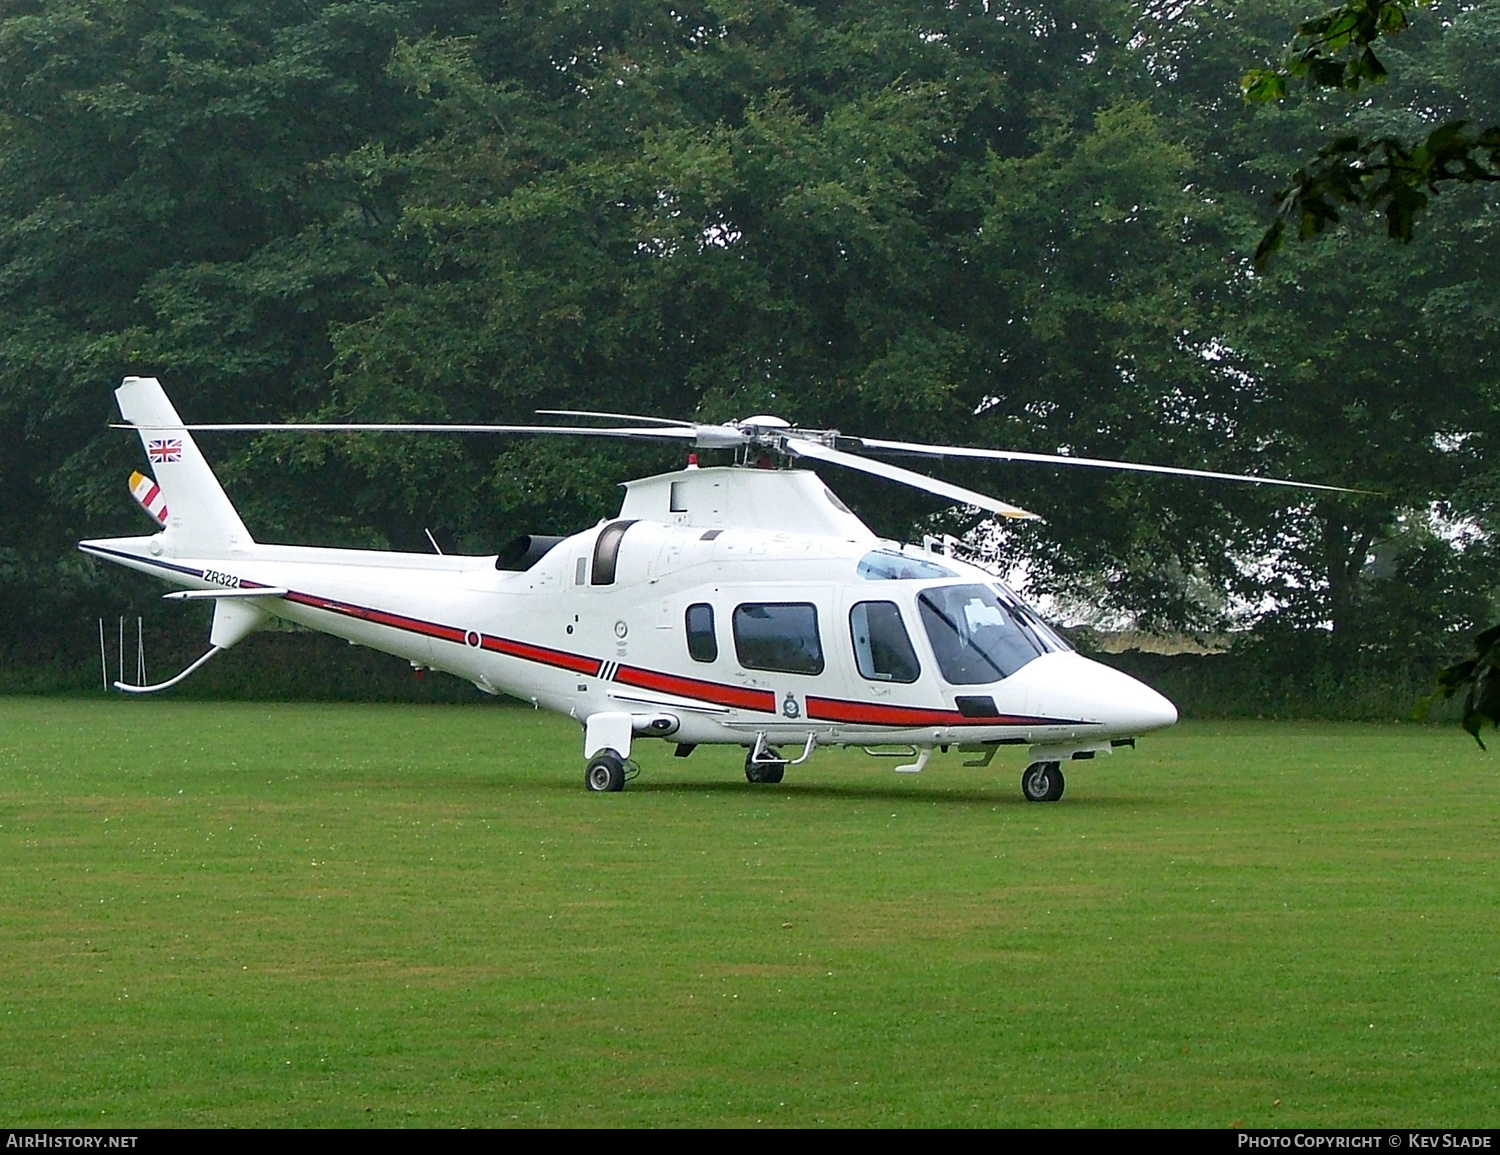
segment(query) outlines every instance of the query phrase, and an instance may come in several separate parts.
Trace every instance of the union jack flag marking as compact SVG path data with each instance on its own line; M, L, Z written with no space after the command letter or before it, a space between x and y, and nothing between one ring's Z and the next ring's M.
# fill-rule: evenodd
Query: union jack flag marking
M161 439L149 441L147 448L148 456L153 463L163 463L180 462L182 454L182 439Z

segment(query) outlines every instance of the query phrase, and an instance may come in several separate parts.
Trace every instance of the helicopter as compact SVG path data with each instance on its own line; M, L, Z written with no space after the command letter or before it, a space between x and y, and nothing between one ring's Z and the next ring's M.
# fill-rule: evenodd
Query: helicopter
M1177 722L1175 705L1139 680L1079 654L1001 579L959 555L952 538L910 545L880 538L804 463L857 469L1013 520L1037 515L989 496L863 454L982 458L1116 469L1344 492L1339 487L1129 462L850 437L836 431L800 429L770 414L719 425L588 411L546 410L543 415L615 421L615 425L185 424L156 378L130 376L115 392L122 426L137 431L154 475L132 474L130 490L158 527L154 534L80 541L84 553L152 575L177 588L166 599L214 603L208 650L174 677L153 685L113 684L124 693L164 692L275 618L402 657L415 669L448 671L488 694L507 694L574 719L583 729L584 784L591 793L615 793L640 771L631 755L637 739L663 739L683 758L705 743L743 746L747 781L773 785L824 746L853 747L899 760L898 772L920 773L936 750L976 754L966 765L988 766L1001 746L1029 747L1021 794L1031 802L1056 802L1064 792L1063 763L1109 753ZM193 432L266 430L601 436L681 444L693 450L683 469L625 482L619 515L570 536L522 535L487 557L263 544L253 539L192 437ZM733 465L699 466L696 450L733 450Z

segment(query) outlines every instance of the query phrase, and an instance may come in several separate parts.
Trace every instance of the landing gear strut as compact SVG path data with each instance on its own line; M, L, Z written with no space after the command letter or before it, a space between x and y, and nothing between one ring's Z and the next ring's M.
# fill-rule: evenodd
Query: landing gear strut
M1064 778L1058 762L1036 762L1029 765L1022 774L1022 792L1026 800L1033 802L1054 802L1060 799L1064 790Z

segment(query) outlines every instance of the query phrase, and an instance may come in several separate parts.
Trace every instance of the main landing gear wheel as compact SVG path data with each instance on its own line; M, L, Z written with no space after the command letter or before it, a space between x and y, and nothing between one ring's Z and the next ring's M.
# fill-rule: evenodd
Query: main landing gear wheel
M588 790L595 793L618 792L623 789L626 776L624 760L612 750L604 750L594 756L588 763L585 774L585 783Z
M1032 802L1054 802L1060 799L1064 790L1064 778L1058 762L1036 762L1028 766L1022 776L1022 791L1025 798Z
M745 765L745 772L748 783L756 783L774 784L782 782L787 762L780 758L779 750L766 746L762 751L763 758L768 755L772 760L755 761L753 748L747 755Z

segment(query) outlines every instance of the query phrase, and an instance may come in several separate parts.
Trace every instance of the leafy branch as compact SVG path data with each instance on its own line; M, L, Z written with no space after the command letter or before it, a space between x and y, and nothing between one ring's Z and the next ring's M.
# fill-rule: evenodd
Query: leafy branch
M1254 267L1263 271L1292 226L1301 240L1313 237L1340 220L1339 207L1346 205L1385 212L1389 237L1409 242L1415 217L1444 186L1455 182L1500 181L1500 125L1471 131L1466 120L1444 123L1412 145L1388 136L1364 141L1356 135L1341 136L1326 146L1277 195L1278 212L1254 252ZM1373 49L1377 38L1407 29L1409 10L1430 0L1348 0L1345 4L1301 25L1280 68L1247 72L1240 84L1247 99L1261 103L1284 99L1294 81L1301 80L1309 90L1337 89L1355 94L1364 85L1383 81L1388 73Z
M1315 160L1293 175L1290 185L1277 194L1278 212L1257 247L1253 259L1256 269L1263 272L1272 254L1280 247L1288 228L1294 228L1299 239L1308 239L1339 221L1339 205L1353 205L1369 210L1383 209L1390 239L1410 241L1415 217L1444 184L1453 182L1500 181L1500 126L1470 132L1465 121L1445 123L1411 146L1388 136L1366 141L1354 135L1340 137L1320 150Z
M1343 5L1299 26L1281 69L1249 71L1240 82L1243 92L1252 101L1267 102L1286 97L1291 81L1301 78L1309 89L1337 88L1354 93L1364 84L1382 81L1388 74L1372 49L1378 37L1404 31L1409 25L1407 9L1430 0L1349 0Z
M1476 657L1450 666L1439 672L1437 691L1422 704L1418 717L1424 716L1431 699L1439 693L1446 699L1450 699L1461 689L1466 688L1464 707L1463 727L1483 749L1485 745L1479 733L1486 721L1493 727L1500 726L1500 626L1494 626L1477 635L1475 641Z

